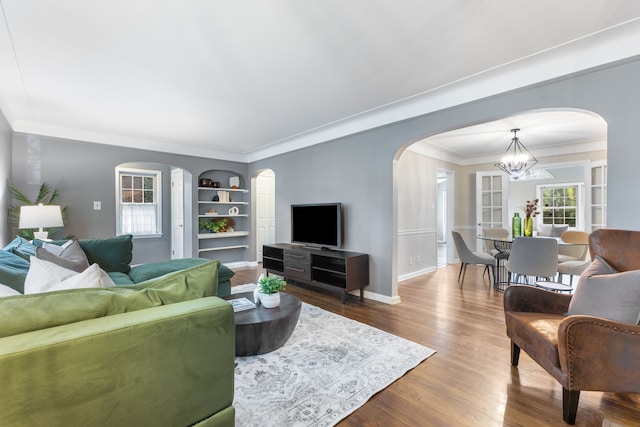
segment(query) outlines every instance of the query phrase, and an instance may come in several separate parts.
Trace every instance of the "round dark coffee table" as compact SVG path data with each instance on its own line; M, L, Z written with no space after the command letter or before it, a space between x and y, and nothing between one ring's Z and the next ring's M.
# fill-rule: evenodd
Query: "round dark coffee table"
M255 308L234 313L235 325L235 341L236 345L235 356L251 356L270 352L284 345L291 335L299 319L301 304L300 299L292 295L280 291L280 307L268 309L259 304ZM252 291L245 293L233 294L223 297L227 300L244 297L254 302Z

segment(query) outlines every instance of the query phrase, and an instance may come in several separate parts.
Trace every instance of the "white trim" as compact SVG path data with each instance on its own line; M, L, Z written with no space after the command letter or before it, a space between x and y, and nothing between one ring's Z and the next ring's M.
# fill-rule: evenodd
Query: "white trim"
M400 275L397 279L399 283L416 277L436 271L437 271L437 267L433 266L424 269L412 272L402 275Z
M134 235L134 238L151 238L163 236L162 227L162 170L150 169L132 168L121 166L116 166L115 169L115 206L116 210L115 214L116 220L116 234L124 234L121 229L121 199L120 176L123 174L141 175L154 176L154 195L156 198L156 233L141 235Z

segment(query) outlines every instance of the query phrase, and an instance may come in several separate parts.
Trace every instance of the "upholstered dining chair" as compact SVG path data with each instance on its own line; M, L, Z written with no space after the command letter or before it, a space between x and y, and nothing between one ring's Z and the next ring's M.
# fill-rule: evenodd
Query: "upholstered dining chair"
M460 233L452 230L452 235L458 256L461 262L461 266L458 278L459 286L462 287L468 264L485 265L485 270L483 273L489 272L489 278L491 282L492 276L495 281L495 269L496 261L494 257L488 254L481 252L474 252L469 249Z
M484 229L483 233L484 237L491 238L508 238L509 234L509 230L502 228L490 228L488 229ZM493 240L486 239L485 242L485 252L489 253L490 255L495 257L495 255L501 253L496 248Z
M589 233L583 231L569 230L563 232L560 237L563 242L567 243L567 245L559 245L558 250L558 263L562 263L570 261L585 261L588 249L588 245Z
M540 237L541 238L523 237L514 239L510 254L505 266L507 269L509 283L517 283L520 277L524 276L527 284L529 284L529 277L551 280L556 277L558 261L558 245L556 239ZM515 274L514 281L511 280Z

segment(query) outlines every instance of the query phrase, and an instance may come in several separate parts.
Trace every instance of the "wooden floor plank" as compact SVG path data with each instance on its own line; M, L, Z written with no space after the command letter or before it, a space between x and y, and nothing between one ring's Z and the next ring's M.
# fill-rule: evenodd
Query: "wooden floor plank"
M390 305L368 300L361 304L357 298L349 298L344 305L337 294L296 285L287 285L287 291L308 303L435 349L437 353L377 394L359 409L339 423L340 427L389 426L562 426L562 390L559 384L523 352L518 369L510 366L510 343L506 335L501 292L493 290L480 267L469 266L463 288L457 282L459 264L444 267L435 272L402 282L397 288L402 303ZM613 427L640 426L640 395L592 392L581 392L576 426L600 426ZM232 280L232 286L255 282L263 270L259 267L237 270Z

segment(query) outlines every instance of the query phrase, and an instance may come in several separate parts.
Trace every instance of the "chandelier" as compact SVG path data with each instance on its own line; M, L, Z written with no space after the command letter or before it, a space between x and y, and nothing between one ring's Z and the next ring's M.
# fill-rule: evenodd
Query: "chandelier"
M521 129L511 129L514 135L500 162L493 165L506 172L513 180L518 180L522 175L539 161L532 155L526 147L521 143L516 134Z

